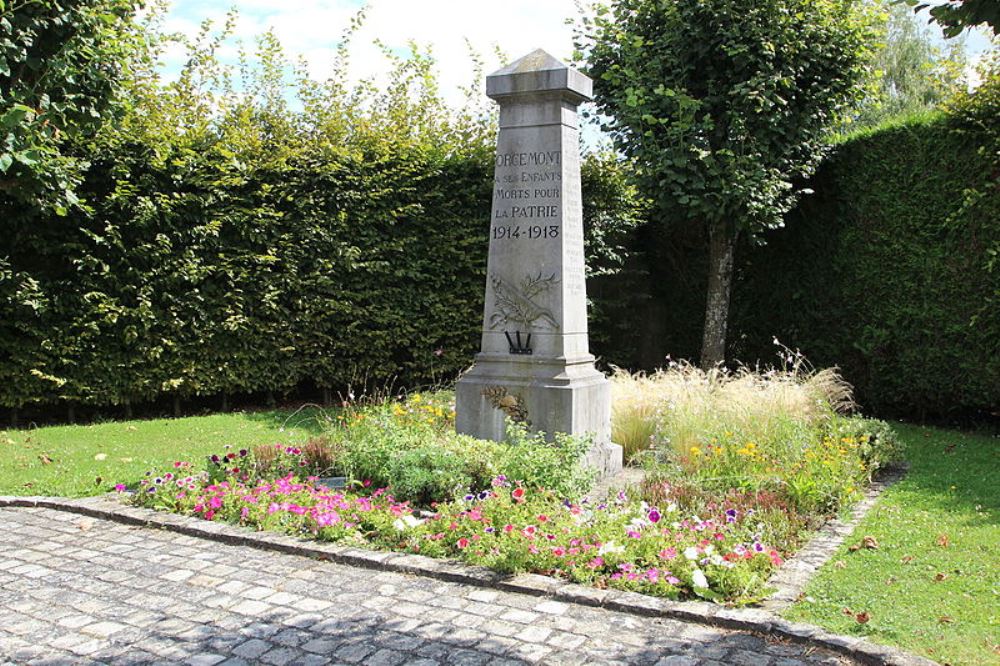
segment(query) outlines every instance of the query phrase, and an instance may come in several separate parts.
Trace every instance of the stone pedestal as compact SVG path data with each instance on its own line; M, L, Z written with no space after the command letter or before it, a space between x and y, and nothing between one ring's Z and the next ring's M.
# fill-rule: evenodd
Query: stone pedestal
M607 475L619 471L622 463L622 449L610 442L610 384L596 368L588 347L577 105L591 97L591 80L539 49L487 78L487 95L500 104L500 128L497 147L482 344L474 366L456 385L458 431L493 441L504 438L504 416L526 421L532 430L593 436L594 444L587 461Z

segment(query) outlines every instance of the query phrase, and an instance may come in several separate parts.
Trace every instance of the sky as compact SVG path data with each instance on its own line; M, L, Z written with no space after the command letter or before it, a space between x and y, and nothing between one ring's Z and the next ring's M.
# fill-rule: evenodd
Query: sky
M565 62L571 58L573 28L566 22L579 16L576 0L369 0L367 17L360 31L355 35L351 55L351 74L356 80L388 71L387 61L374 42L378 39L399 54L407 53L410 39L431 48L437 61L439 80L445 99L457 103L461 98L460 89L475 82L469 45L482 56L487 74L503 66L495 51L499 47L511 61L540 47ZM363 4L363 0L170 0L165 29L194 36L203 20L210 19L221 25L232 6L240 12L235 35L248 43L271 27L291 57L305 56L312 75L319 80L327 77L342 33ZM177 72L184 60L184 52L179 46L166 53L165 71L168 77ZM973 56L989 48L984 33L968 33L967 47ZM222 52L223 58L235 61L237 45L229 43ZM936 26L930 25L931 34L940 35Z
M487 74L503 66L494 51L499 47L511 61L540 47L564 61L572 55L572 30L565 19L578 16L575 0L369 0L369 10L362 29L354 36L350 70L354 77L364 78L387 70L386 60L374 43L377 38L398 53L407 53L410 39L430 47L437 61L440 85L447 99L459 99L458 90L475 82L469 44L482 56ZM362 0L171 0L166 25L167 30L193 35L203 20L209 17L221 25L228 10L235 5L240 15L235 35L248 43L270 27L290 54L306 56L312 76L322 79L329 73L335 50L343 32L363 4ZM183 51L178 47L167 54L166 70L168 74L183 63ZM236 56L234 44L223 55Z

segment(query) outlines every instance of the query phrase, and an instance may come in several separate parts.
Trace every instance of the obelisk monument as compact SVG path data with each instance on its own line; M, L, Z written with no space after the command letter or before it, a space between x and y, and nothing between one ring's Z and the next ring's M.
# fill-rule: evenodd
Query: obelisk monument
M577 106L591 97L592 80L539 49L486 78L487 95L500 105L500 126L497 144L481 349L472 368L458 381L456 389L457 431L485 439L503 440L506 418L523 422L535 431L591 436L594 442L586 461L606 475L619 471L622 463L622 449L610 442L610 384L596 367L588 346L578 120Z

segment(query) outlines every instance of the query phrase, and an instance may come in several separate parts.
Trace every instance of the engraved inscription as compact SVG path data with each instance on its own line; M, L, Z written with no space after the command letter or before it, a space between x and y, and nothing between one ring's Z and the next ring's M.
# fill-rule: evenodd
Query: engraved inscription
M558 220L562 212L562 155L561 151L502 152L495 157L496 172L495 180L492 241L537 241L557 238L560 234L560 224L531 224L531 221ZM528 224L518 224L523 220Z

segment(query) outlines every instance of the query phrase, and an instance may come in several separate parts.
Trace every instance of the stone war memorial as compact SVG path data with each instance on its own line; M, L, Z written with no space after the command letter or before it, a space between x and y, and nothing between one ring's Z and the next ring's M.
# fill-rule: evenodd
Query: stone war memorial
M591 436L593 443L586 462L608 476L622 469L622 449L610 441L611 386L589 353L580 172L578 106L591 98L592 80L539 49L486 78L487 95L499 104L500 119L496 155L481 349L472 368L456 383L456 426L459 432L486 439L502 440L507 418L524 423L535 431Z

